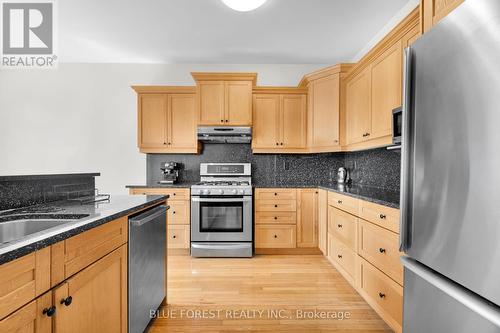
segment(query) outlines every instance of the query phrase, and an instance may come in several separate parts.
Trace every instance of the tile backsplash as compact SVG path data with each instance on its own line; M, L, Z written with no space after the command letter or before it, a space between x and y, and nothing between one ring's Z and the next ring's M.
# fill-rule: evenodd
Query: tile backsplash
M250 144L205 144L201 155L171 154L147 154L147 181L149 185L155 183L162 178L160 167L162 162L177 162L181 164L179 182L192 182L199 181L199 164L213 162L244 162L252 164L252 175L253 183L257 186L302 185L315 185L333 182L338 168L344 166L351 168L351 177L354 184L379 187L399 191L400 179L400 151L389 151L383 148L357 152L341 153L299 154L252 154Z

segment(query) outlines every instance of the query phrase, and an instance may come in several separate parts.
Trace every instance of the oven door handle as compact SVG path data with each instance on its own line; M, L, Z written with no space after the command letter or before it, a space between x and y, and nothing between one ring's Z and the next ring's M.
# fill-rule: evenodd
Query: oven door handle
M251 197L235 198L206 198L192 197L191 200L193 202L249 202L253 199Z

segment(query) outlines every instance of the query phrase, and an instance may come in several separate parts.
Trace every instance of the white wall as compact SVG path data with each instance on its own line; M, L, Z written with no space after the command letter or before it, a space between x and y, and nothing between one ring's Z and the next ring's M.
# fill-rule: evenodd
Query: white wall
M136 96L130 85L194 85L190 71L247 71L258 72L258 85L296 86L305 73L324 67L324 65L233 65L155 64L60 64L57 70L0 70L0 175L87 172L101 172L102 176L97 178L97 186L104 193L126 193L125 184L145 183L146 161L145 155L138 152L136 138Z

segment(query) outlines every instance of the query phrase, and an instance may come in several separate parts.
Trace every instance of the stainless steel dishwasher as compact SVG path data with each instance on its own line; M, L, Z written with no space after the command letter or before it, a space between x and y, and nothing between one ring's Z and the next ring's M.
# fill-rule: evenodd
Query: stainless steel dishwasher
M144 332L151 319L151 311L157 310L165 296L166 224L166 212L169 206L161 205L147 210L135 216L129 217L128 250L128 332L133 333Z

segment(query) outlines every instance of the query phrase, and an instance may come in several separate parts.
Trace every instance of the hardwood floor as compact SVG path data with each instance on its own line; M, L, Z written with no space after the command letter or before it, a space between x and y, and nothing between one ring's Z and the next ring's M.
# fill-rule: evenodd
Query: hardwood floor
M154 320L149 328L149 333L170 332L258 332L337 332L362 333L392 332L389 328L322 255L259 255L251 259L194 259L188 256L169 256L168 268L168 305L159 310L160 317ZM316 313L324 318L304 318L305 314L312 317Z

